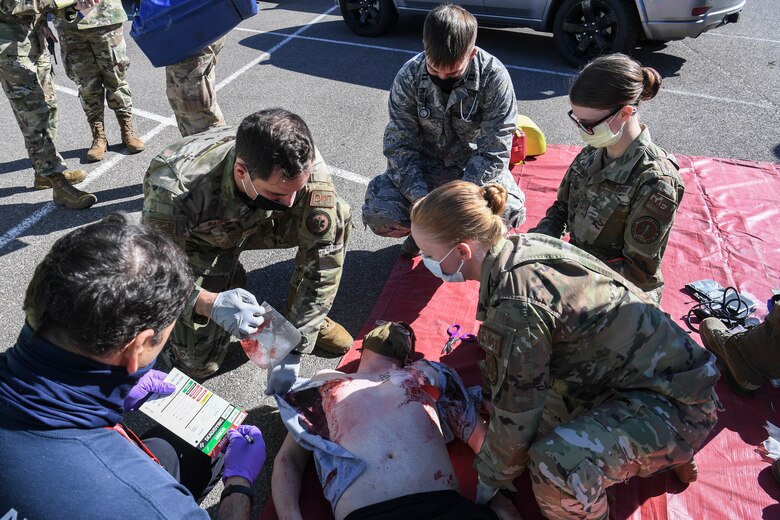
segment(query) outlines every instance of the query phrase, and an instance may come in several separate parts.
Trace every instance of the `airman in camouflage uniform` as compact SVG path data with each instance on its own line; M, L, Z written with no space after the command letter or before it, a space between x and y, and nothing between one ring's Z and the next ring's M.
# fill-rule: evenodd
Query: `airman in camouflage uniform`
M54 143L57 129L57 109L50 55L44 44L45 13L53 11L58 7L53 0L0 0L0 82L7 96L24 138L26 148L34 169L36 189L53 188L53 198L56 203L75 209L88 208L96 202L95 196L77 189L69 184L82 182L87 174L82 170L68 170Z
M592 256L560 240L536 234L526 234L501 240L489 250L483 264L477 319L485 320L477 335L486 354L483 373L492 392L494 409L485 442L475 462L482 485L511 490L512 481L529 466L536 498L546 518L606 519L609 515L605 488L637 475L644 476L687 463L715 425L718 403L713 387L719 377L714 358L632 284ZM562 398L569 416L545 435L538 433L546 400L555 394Z
M192 56L177 64L166 66L166 92L170 105L174 112L180 132L183 137L199 133L214 127L225 125L225 120L216 98L216 88L215 84L217 57L225 42L223 37Z
M660 266L675 216L684 192L684 185L678 173L679 168L673 157L652 143L648 129L643 124L641 133L622 156L607 163L606 149L586 146L575 159L565 175L558 191L557 199L537 226L529 231L546 234L559 239L568 230L571 243L595 256L652 296L656 303L660 302L664 284Z
M136 135L132 126L132 105L131 92L126 76L130 61L127 55L122 24L128 19L120 0L104 0L84 16L79 16L75 9L70 8L58 10L56 23L59 35L65 71L70 79L78 85L80 99L93 135L93 141L87 156L89 161L98 161L104 158L107 147L104 124L104 101L115 113L120 126L123 144L134 154L144 150L144 144Z
M242 251L260 249L298 248L285 313L288 320L302 332L303 339L296 352L311 352L325 323L340 281L351 220L350 207L336 193L326 166L317 150L308 181L296 194L294 204L286 211L253 209L238 190L234 176L236 128L222 127L204 132L171 145L153 160L144 179L143 221L162 230L185 251L194 273L196 286L172 333L171 344L176 361L195 374L209 366L218 367L224 358L231 335L215 323L193 313L200 291L218 292L245 286L246 274L238 258Z
M388 164L386 172L374 178L369 184L362 213L364 223L380 236L399 237L408 235L411 223L409 217L411 205L433 189L455 179L460 179L480 185L496 182L506 187L509 194L504 218L510 227L520 226L525 220L524 196L508 169L512 136L516 129L517 112L514 90L510 76L499 60L481 49L477 49L462 84L447 94L432 81L426 66L425 53L420 53L405 64L396 77L390 92L388 107L390 120L384 133L384 151Z

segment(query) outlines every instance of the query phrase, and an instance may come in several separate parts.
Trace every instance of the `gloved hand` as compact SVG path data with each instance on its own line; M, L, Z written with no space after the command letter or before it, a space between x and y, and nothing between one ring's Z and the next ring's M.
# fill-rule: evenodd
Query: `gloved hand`
M300 362L300 354L296 352L291 352L271 368L268 372L267 386L265 391L265 395L282 394L286 393L294 383L299 374Z
M213 305L210 318L221 327L239 339L243 339L256 332L258 328L264 321L262 315L264 311L263 307L259 305L254 295L243 289L239 288L218 293Z
M164 395L172 394L176 388L174 384L164 381L168 373L152 369L141 377L137 384L131 389L124 401L124 408L126 412L135 410L145 401L147 397L153 393L158 393Z
M235 429L228 431L228 443L225 448L224 469L222 481L235 476L246 478L252 484L261 470L266 460L266 446L260 429L253 425L242 425ZM253 439L251 443L247 440L246 436Z

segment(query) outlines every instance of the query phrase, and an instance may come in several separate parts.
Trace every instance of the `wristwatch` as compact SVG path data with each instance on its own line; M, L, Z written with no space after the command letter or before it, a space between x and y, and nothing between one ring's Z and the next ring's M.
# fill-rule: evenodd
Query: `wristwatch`
M220 500L224 500L228 496L234 493L245 494L249 499L252 505L254 498L254 490L250 487L242 485L237 484L233 484L225 487L220 497Z

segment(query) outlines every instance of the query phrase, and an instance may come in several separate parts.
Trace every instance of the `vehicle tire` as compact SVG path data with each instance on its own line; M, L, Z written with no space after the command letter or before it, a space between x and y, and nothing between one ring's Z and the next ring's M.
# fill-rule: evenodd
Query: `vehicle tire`
M566 61L576 66L581 66L599 55L620 52L628 54L633 50L640 33L640 21L633 1L623 0L566 0L557 10L553 24L553 31L555 43Z
M338 0L342 16L349 29L354 33L360 36L373 37L383 35L394 26L398 19L398 13L392 0Z

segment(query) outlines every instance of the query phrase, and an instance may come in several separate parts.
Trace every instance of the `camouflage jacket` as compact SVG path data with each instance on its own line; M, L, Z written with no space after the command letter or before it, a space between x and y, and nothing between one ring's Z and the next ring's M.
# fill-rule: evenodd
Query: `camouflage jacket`
M236 127L219 127L184 139L170 146L152 160L143 182L144 196L143 221L160 229L184 250L191 262L219 250L240 251L253 248L286 248L298 246L303 266L303 278L297 289L287 317L306 337L311 331L304 329L314 317L322 314L321 302L332 301L340 279L345 244L335 242L338 212L347 205L337 196L325 163L317 150L309 181L298 194L292 208L286 211L271 211L250 208L239 196L234 179ZM195 286L180 319L186 326L195 327L203 324L199 317L197 323L193 314L194 304L202 288ZM273 244L269 236L283 237L284 243Z
M645 291L664 286L660 266L675 216L684 192L684 186L673 157L652 143L648 129L643 126L641 133L621 157L604 166L607 150L587 146L577 156L563 178L554 204L547 210L546 215L531 231L559 238L568 230L571 243L597 257Z
M389 97L389 121L384 134L384 154L387 159L389 177L403 195L412 202L423 196L433 187L458 178L481 185L487 184L508 168L512 136L516 128L517 115L514 88L508 72L498 59L479 48L466 72L467 76L463 84L455 88L448 97L431 81L426 68L424 52L419 54L404 65L395 78Z
M684 437L691 427L685 420L684 411L688 405L709 402L714 398L713 387L719 377L713 356L694 342L689 335L635 286L594 257L563 241L537 234L524 234L502 240L490 250L483 263L477 319L484 320L477 335L486 354L484 375L492 392L494 408L486 438L475 465L483 482L494 487L505 488L526 469L526 451L534 441L541 417L547 392L552 385L564 396L564 400L587 408L609 396L617 395L629 400L638 393L654 392L680 404L681 415L661 418Z
M79 30L110 26L122 23L128 20L127 15L123 7L121 0L103 0L98 4L84 16L79 15L75 8L68 8L57 11L57 24L62 28L68 30Z
M31 37L39 38L36 29L42 20L41 15L46 12L74 4L76 1L68 0L58 1L56 4L54 0L0 0L0 57L29 56L33 46L30 41Z

